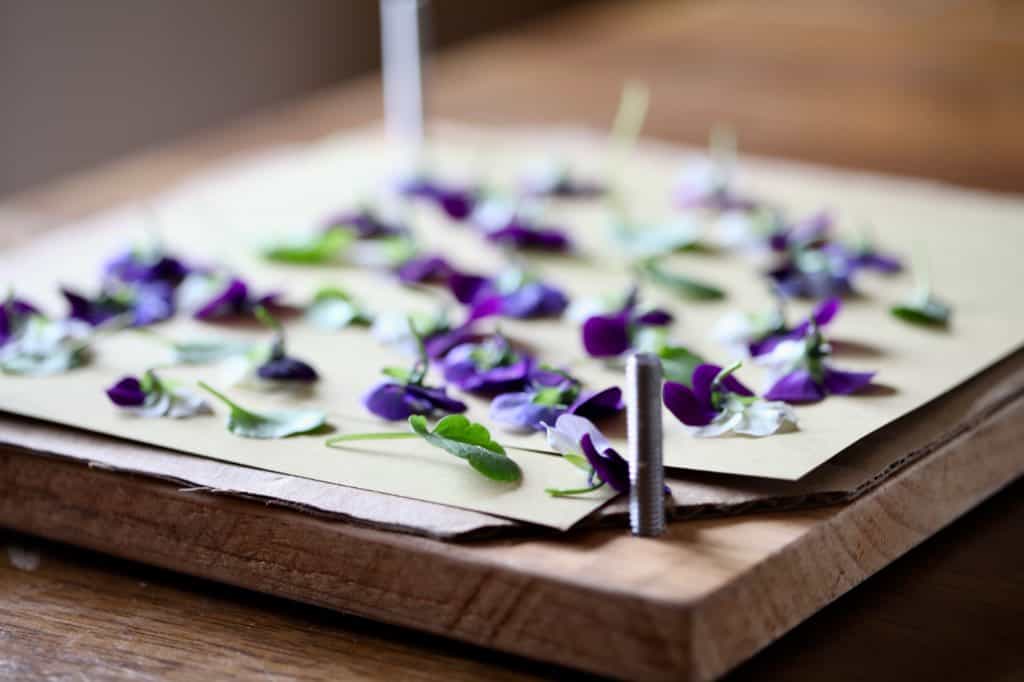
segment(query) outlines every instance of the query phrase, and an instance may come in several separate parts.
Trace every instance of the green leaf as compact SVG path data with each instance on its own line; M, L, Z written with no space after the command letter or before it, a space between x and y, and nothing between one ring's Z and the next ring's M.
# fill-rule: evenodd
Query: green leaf
M651 259L644 262L640 267L641 273L654 283L674 291L677 295L694 300L718 300L725 297L725 291L711 284L699 281L680 274L665 271L656 260Z
M331 229L324 232L310 236L291 238L264 248L261 254L268 260L292 264L322 264L334 261L339 255L354 239L353 233L345 229Z
M661 360L665 380L677 382L690 386L695 368L699 365L704 363L704 359L683 346L667 346L659 349L658 354Z
M891 314L900 319L909 323L924 326L943 327L948 326L951 316L952 310L949 305L931 296L918 297L901 304L894 305L890 309Z
M241 437L259 439L276 439L313 432L326 424L326 414L316 410L280 410L261 414L242 407L201 380L198 385L229 407L230 411L227 426L228 430Z
M305 314L307 321L319 328L331 331L337 331L354 324L365 325L372 323L371 317L354 302L349 294L343 290L335 287L325 287L316 292L312 302L307 308Z
M422 415L409 416L409 424L413 431L432 445L460 458L467 460L471 467L486 477L501 482L516 482L522 479L521 469L505 452L504 448L492 439L488 430L480 424L471 421L463 415L449 415L439 421L432 432L428 428L427 421Z

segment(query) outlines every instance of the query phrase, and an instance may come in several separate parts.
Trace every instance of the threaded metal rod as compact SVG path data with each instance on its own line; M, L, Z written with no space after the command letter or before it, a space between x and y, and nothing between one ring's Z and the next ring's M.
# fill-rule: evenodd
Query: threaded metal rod
M661 534L665 527L663 444L661 399L662 379L661 359L649 353L641 353L630 356L627 366L627 420L630 466L630 523L633 534L641 536L656 536Z

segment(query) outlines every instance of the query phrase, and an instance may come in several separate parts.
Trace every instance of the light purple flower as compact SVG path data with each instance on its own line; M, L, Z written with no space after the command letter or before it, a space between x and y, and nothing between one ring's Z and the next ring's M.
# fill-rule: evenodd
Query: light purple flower
M471 306L470 316L474 319L494 315L516 318L559 317L568 305L568 298L561 290L518 271L509 271L492 278L464 273L453 273L449 278L449 287L458 302Z
M394 380L388 380L375 385L363 398L363 404L372 413L387 420L396 421L404 420L413 415L425 415L461 413L467 410L465 403L449 397L443 388L428 387L417 383L405 383Z
M270 309L279 308L277 301L279 294L275 291L255 297L246 281L238 277L205 272L192 274L179 286L178 299L183 308L191 311L194 318L202 320L209 320L235 316L249 315L259 306Z
M427 255L409 259L396 268L396 273L400 281L406 284L427 283L446 284L450 275L456 271L445 258L435 255Z
M103 277L105 282L114 282L124 284L149 283L159 282L174 287L181 283L191 270L181 259L167 255L158 250L131 249L126 251L104 264Z
M820 328L829 324L841 310L841 300L834 297L825 300L818 304L809 317L791 329L784 326L760 337L749 341L748 346L749 355L753 357L766 354L774 349L780 342L791 339L801 339L805 337L813 321L815 325Z
M545 426L549 446L581 468L588 469L590 489L569 491L549 490L551 494L560 495L584 493L606 484L619 493L627 492L630 486L628 462L612 448L606 437L587 419L574 415L562 415L551 425ZM586 464L581 464L581 458Z

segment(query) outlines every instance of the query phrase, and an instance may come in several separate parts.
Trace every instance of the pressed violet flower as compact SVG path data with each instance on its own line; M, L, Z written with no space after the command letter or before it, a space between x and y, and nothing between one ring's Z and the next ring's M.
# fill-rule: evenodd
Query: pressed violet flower
M483 231L487 240L498 245L521 250L564 252L570 250L572 245L568 235L560 229L536 224L529 212L517 207L507 205L500 201L491 199L478 204L470 218L474 225Z
M133 248L127 250L105 263L103 269L103 279L105 283L133 284L158 282L174 287L181 283L192 269L180 258L167 254L160 245Z
M768 389L764 396L768 400L778 400L791 403L816 402L830 394L841 395L851 394L869 385L875 372L854 372L835 369L828 361L831 354L831 348L822 335L820 330L812 320L803 339L789 339L781 342L770 352L754 359L756 363L766 368L768 372Z
M383 373L389 378L370 389L363 397L363 404L371 413L388 420L401 420L413 415L425 415L462 413L468 409L464 403L448 396L443 387L431 387L424 384L429 367L429 360L422 342L422 338L418 336L420 355L410 369L396 368L384 368Z
M32 316L41 314L37 308L28 302L10 295L0 306L0 347L15 337Z
M175 290L170 284L158 281L147 283L138 283L134 285L117 285L115 289L109 285L94 298L90 298L68 288L62 288L61 292L69 306L69 317L94 326L106 323L114 318L122 318L127 325L139 327L162 321L171 317L175 311Z
M372 323L372 316L365 310L343 289L328 286L322 287L315 293L312 301L305 310L305 318L312 324L324 330L334 331L342 329L351 325L368 325Z
M635 337L639 331L645 327L661 327L669 325L673 320L672 314L657 308L644 310L638 306L637 292L634 288L625 298L621 308L609 314L592 315L585 320L582 326L582 339L585 350L590 356L610 358L619 356L633 347Z
M524 194L531 197L566 199L584 199L598 197L605 193L605 187L600 182L577 178L572 172L568 163L549 162L538 164L527 172L522 180L521 185Z
M583 393L579 381L564 372L547 367L541 366L531 372L527 388L522 391L502 394L492 400L489 413L491 420L506 430L516 432L539 430L554 423L557 418L563 414L570 413L596 420L614 416L624 408L621 397L621 390L614 387L597 392Z
M469 218L477 202L479 191L474 188L463 188L445 185L434 179L426 176L419 176L403 182L399 186L399 192L404 196L423 199L432 202L454 221L463 221Z
M506 454L504 447L492 439L489 432L483 425L472 422L464 416L456 414L442 418L431 432L425 418L419 414L407 417L411 432L394 432L346 434L328 439L325 444L329 447L338 447L340 443L358 441L421 438L429 444L464 460L476 471L487 478L500 482L518 482L522 476L521 468Z
M148 370L141 379L131 376L126 376L108 388L106 392L111 401L126 412L144 417L186 418L203 414L213 414L212 409L201 395L178 383L160 379L153 370Z
M568 298L562 291L521 270L509 269L492 278L455 272L449 277L448 286L459 303L471 306L470 317L474 319L494 315L516 318L559 317L568 305Z
M587 473L587 486L575 489L546 489L551 496L568 496L588 493L599 489L606 484L618 493L629 492L629 463L612 448L606 437L587 419L574 415L561 415L554 424L546 426L547 438L549 446L578 468Z
M399 236L405 234L408 230L402 225L395 221L387 219L381 215L367 207L357 210L345 212L331 217L325 222L324 231L329 232L336 229L352 231L358 239L376 239Z
M845 257L823 248L812 247L792 249L781 264L768 272L768 276L779 293L791 297L818 299L836 296L845 296L854 293L851 278L856 269Z
M285 388L304 387L317 381L319 376L315 369L306 362L290 355L286 351L286 338L284 329L278 321L261 306L254 308L255 317L273 332L273 338L269 343L254 345L245 355L229 358L226 367L226 373L231 383L237 385L247 385L257 388Z
M767 436L775 433L785 424L796 425L796 416L791 407L784 402L763 400L757 397L732 374L741 364L737 363L725 369L716 365L702 364L695 369L690 387L680 383L669 381L663 385L663 400L665 405L674 416L691 429L693 435L699 437L716 437L730 432L757 437Z
M782 302L773 310L754 314L738 312L728 313L718 321L712 331L713 337L727 347L733 356L742 358L759 356L771 351L781 342L788 339L803 339L813 319L818 328L828 325L841 310L841 301L837 298L829 298L818 304L812 312L810 318L804 320L794 327L787 327Z
M846 260L851 271L871 270L885 274L894 274L902 271L903 267L901 260L896 256L880 252L869 242L864 241L852 246L836 243L830 243L822 248L834 258L841 258Z
M525 387L533 365L532 357L516 352L505 337L497 334L478 343L465 343L452 348L445 356L442 364L445 380L463 390L469 392L487 394L505 393L519 390Z
M415 284L424 283L443 284L447 283L448 279L455 271L448 261L439 255L426 255L410 258L396 267L395 272L402 284Z
M89 358L89 344L95 334L88 324L76 319L50 320L40 315L32 314L15 328L5 344L0 345L0 371L8 374L41 376L63 373L85 364Z
M195 319L207 320L251 314L257 306L272 307L276 304L278 294L274 292L254 297L248 284L240 278L221 273L197 272L189 275L178 289L178 301L180 306L191 313Z
M383 344L396 347L408 355L418 356L423 347L430 359L441 359L455 346L481 340L484 336L475 329L476 318L470 317L462 325L453 325L445 308L432 313L422 313L404 314L396 312L384 312L375 317L371 331L374 338Z

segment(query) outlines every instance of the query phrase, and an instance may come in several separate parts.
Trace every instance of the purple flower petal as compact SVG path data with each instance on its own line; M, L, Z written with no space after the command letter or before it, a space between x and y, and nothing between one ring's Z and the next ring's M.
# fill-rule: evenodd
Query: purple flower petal
M411 259L400 265L396 270L399 280L404 283L445 283L454 272L452 267L444 258L437 256L424 256Z
M675 417L688 426L703 426L708 424L717 416L717 411L712 408L709 402L702 401L694 391L681 383L669 381L663 385L662 394L664 404Z
M862 253L856 258L856 263L859 267L871 269L887 274L893 274L902 271L903 267L901 260L895 256L888 255L873 251L867 251Z
M825 390L817 384L808 370L804 369L798 369L785 375L775 382L763 397L768 400L777 400L792 403L803 403L819 401L825 397Z
M524 250L535 250L557 252L564 252L570 249L571 242L568 236L562 231L551 228L537 228L524 225L516 220L500 229L485 233L487 240L497 244Z
M153 260L139 254L133 250L129 250L106 263L104 267L104 279L109 279L128 284L142 282L148 283L161 282L176 287L189 274L190 268L179 259L167 256L161 256Z
M194 312L193 316L198 319L212 319L241 313L247 307L249 292L247 285L240 279L232 277L222 289Z
M323 229L328 230L340 228L351 228L359 239L374 239L402 234L406 230L401 226L385 222L372 212L367 210L345 212L326 221Z
M449 351L459 345L474 342L481 340L482 335L472 329L471 325L466 324L451 330L438 332L429 336L424 339L424 347L428 358L433 360L445 357Z
M477 365L472 354L479 348L479 344L463 344L452 349L444 358L443 369L446 381L465 391L488 394L506 393L525 389L533 360L527 357L516 357L510 364L481 369Z
M364 406L373 414L389 420L403 420L414 414L429 415L436 412L451 413L461 413L468 409L465 404L446 395L444 389L402 384L386 381L374 386L363 398Z
M582 329L583 344L587 353L594 357L614 357L622 354L630 348L629 320L627 314L620 313L615 315L599 315L588 318L584 323Z
M134 377L128 376L123 378L113 385L106 389L107 395L114 404L123 407L135 407L142 406L145 402L147 396L138 379Z
M466 404L447 395L445 388L438 388L415 385L409 385L405 387L408 394L420 400L427 401L431 407L431 412L454 413L460 413L465 412L468 408Z
M852 372L833 369L825 366L823 380L825 388L830 394L845 395L853 393L869 385L875 373L873 372Z
M553 426L558 417L566 412L565 407L539 404L533 402L534 392L503 393L492 400L490 407L489 416L491 420L505 429L521 431L538 430L543 430L545 425Z
M448 278L448 286L456 300L463 304L468 305L473 303L490 289L490 280L481 276L458 272L452 272Z
M283 356L271 359L258 367L257 374L260 378L273 381L308 383L317 381L319 377L314 368L304 361L288 356Z
M168 319L175 314L174 291L173 286L166 282L156 281L151 283L138 285L135 291L135 298L132 305L133 322L133 326L143 326Z
M94 300L88 298L68 289L62 288L61 292L69 305L69 318L80 320L92 326L100 325L110 319L127 311L127 306L108 299L101 298Z
M672 323L674 318L671 313L661 309L652 309L635 318L635 323L646 326L666 326Z
M582 452L598 477L617 492L624 493L630 489L629 469L628 462L613 449L608 448L600 452L595 448L590 434L584 434L579 442Z
M39 311L31 304L26 301L14 298L0 303L0 345L5 344L13 335L17 326L21 320L31 315L39 314Z
M416 178L400 185L400 192L406 196L423 198L433 202L454 220L461 221L469 217L476 202L476 192L470 189L461 189L445 187L433 180L426 178Z
M617 387L610 387L600 391L581 393L577 400L570 405L567 412L585 418L593 422L599 421L617 415L625 409L625 405L621 389Z
M523 319L527 318L556 317L560 316L568 305L568 299L563 292L551 286L538 282L528 282L510 294L504 295L501 312L504 316Z

